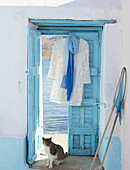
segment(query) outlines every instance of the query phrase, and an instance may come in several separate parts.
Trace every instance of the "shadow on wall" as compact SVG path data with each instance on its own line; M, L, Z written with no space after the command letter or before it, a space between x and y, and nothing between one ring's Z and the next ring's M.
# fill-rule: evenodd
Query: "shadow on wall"
M63 5L59 6L62 7L80 7L95 8L115 8L113 7L117 8L121 8L121 0L113 0L115 1L111 0L107 1L101 0L90 0L92 1L88 0L76 0L72 1Z

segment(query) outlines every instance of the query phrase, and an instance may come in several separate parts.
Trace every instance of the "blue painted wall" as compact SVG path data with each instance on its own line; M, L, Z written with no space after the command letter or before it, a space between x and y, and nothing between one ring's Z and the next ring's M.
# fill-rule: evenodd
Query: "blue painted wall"
M112 137L110 145L108 149L108 151L104 162L104 166L105 170L121 170L121 142L119 137ZM108 141L109 137L107 137L105 136L103 140L103 142L99 151L99 152L98 156L100 160L102 160L104 155L105 151ZM102 136L102 132L100 130L99 133L99 142Z
M26 138L16 138L4 137L0 137L0 170L29 170L28 166L26 163ZM112 137L112 140L110 144L110 149L109 147L108 152L105 160L104 165L105 170L121 170L121 145L120 138L118 137ZM103 141L103 143L99 152L99 156L100 160L102 160L105 149L108 139L108 137L105 137ZM102 134L100 131L99 136L100 139L102 135Z
M26 138L18 138L4 137L0 137L0 170L29 170L28 165L26 163Z

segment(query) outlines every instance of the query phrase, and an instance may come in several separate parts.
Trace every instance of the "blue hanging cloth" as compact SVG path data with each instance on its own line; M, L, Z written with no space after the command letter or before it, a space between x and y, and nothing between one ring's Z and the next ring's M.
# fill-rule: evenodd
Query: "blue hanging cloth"
M74 66L74 53L75 55L78 51L78 46L79 44L77 38L72 34L69 35L68 44L68 51L69 55L68 62L67 71L66 75L64 75L62 80L61 87L67 89L67 101L70 101L72 91L73 87L73 82Z
M123 83L124 82L123 79L124 79L124 74L122 76L123 76L122 79L120 79L120 81L119 81L119 85L118 85L117 93L116 93L116 96L118 92L120 93L118 94L119 95L117 101L116 101L116 97L114 97L114 100L113 103L115 104L115 107L116 107L116 112L119 112L119 121L121 125L121 120L122 120L121 107L122 106ZM120 82L122 80L122 82ZM121 83L121 84L120 84Z

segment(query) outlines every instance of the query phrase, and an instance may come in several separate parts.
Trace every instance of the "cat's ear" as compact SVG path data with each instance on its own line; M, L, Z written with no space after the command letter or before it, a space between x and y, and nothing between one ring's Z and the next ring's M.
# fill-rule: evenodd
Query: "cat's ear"
M45 139L43 136L42 138L43 142Z
M50 137L49 140L50 142L52 139L52 137Z

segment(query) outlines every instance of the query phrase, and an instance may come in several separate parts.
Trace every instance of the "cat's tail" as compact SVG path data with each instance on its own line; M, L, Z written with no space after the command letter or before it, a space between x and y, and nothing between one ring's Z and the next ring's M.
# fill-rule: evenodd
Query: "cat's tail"
M69 156L69 155L66 151L64 155L65 155L65 158Z

